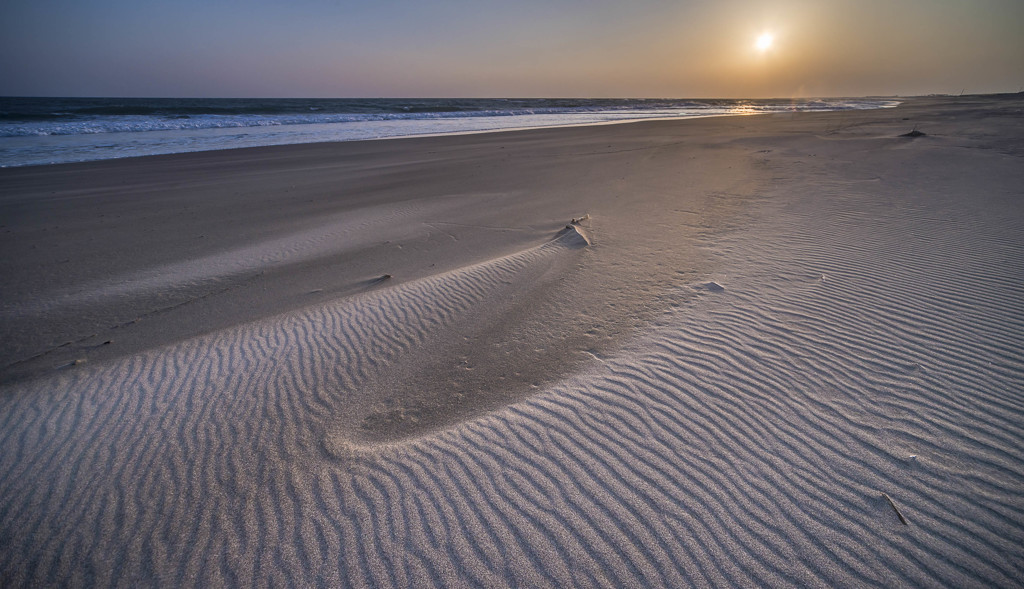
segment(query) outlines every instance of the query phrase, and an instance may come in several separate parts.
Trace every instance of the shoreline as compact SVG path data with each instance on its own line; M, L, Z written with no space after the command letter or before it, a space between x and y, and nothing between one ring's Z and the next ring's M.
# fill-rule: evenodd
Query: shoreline
M608 113L569 112L557 114L546 113L520 114L512 117L500 116L483 116L487 120L494 119L495 127L474 130L468 122L476 118L442 118L434 121L434 125L441 124L467 128L451 131L432 131L411 129L405 134L390 135L386 123L389 119L378 121L353 121L345 123L316 123L222 127L187 129L154 129L150 131L118 132L113 136L123 138L134 137L136 150L143 151L154 148L144 139L139 144L139 138L148 137L147 133L197 133L193 140L210 142L218 135L238 136L243 143L241 147L220 147L208 145L189 150L160 152L163 148L157 148L156 153L141 153L131 156L100 154L99 159L84 159L67 161L20 164L5 167L23 167L27 165L52 165L60 163L78 163L139 156L212 151L278 145L297 145L397 138L441 136L551 128L612 124L664 120L683 120L719 116L742 116L761 113L727 112L707 114L644 116L614 120L595 120L577 123L569 122L543 122L538 120L533 123L507 127L502 126L507 120L519 118L528 119L547 116L569 118L581 116L600 117ZM44 132L41 137L35 137L36 141L84 141L90 137L108 135L108 133L67 135L59 133L53 136ZM378 132L384 135L367 135L356 128L349 128L349 138L338 138L346 135L341 131L348 125L361 125L385 124ZM271 133L262 140L269 142L264 145L245 145L251 132L262 134ZM401 125L410 124L430 125L429 120L398 119L390 122ZM880 96L857 98L834 98L821 100L881 100ZM272 136L276 133L299 135L280 141ZM887 100L886 104L880 104L875 108L890 108L895 100ZM5 138L10 140L33 139L29 136ZM828 112L814 109L798 112ZM871 110L855 107L849 110ZM780 99L765 99L770 103ZM11 148L12 158L15 150ZM735 108L744 108L739 104ZM305 132L306 138L300 138Z

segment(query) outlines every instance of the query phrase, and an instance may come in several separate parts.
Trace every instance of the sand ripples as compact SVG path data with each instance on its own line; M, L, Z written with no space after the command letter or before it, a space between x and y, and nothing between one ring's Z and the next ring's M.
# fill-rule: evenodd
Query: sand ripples
M569 251L563 240L459 271L370 293L11 390L1 400L0 562L7 584L164 585L435 586L1013 586L1024 576L1024 465L1022 292L1019 261L1024 258L1024 241L1007 202L991 202L967 215L952 204L892 214L863 194L848 202L825 198L765 214L773 222L714 238L707 245L727 260L716 290L697 283L636 342L533 397L427 436L378 444L361 443L346 434L360 422L360 390L385 376L395 360L509 291L525 276ZM904 526L882 493L889 495L909 524Z

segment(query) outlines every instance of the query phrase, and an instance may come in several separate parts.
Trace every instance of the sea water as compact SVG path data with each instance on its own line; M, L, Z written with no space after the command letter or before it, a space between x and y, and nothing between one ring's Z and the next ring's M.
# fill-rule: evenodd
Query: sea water
M254 99L44 98L0 97L0 167L35 165L173 153L274 145L357 140L432 134L461 133L537 127L608 123L659 118L676 118L792 111L823 111L893 107L899 102L891 98L843 98L782 100L585 99Z

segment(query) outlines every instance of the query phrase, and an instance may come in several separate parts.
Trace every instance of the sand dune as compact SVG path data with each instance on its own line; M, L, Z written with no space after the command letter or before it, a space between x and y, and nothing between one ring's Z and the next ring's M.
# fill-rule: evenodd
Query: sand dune
M338 293L156 346L35 373L5 384L0 401L0 565L5 585L382 586L1018 586L1024 576L1024 306L1022 204L1024 137L1018 98L915 101L894 111L662 123L515 134L509 181L551 183L567 175L579 186L515 216L510 198L488 212L467 203L450 214L477 216L465 234L477 255L449 259L426 246L408 263L393 252L391 279L360 265L344 276L373 282L358 292ZM427 244L421 211L403 229L407 243ZM550 175L523 174L520 167L545 156L554 161ZM216 307L211 300L169 312L180 320ZM431 149L498 138L422 140ZM411 276L432 255L443 269ZM905 116L928 134L910 139ZM522 227L515 236L480 226Z

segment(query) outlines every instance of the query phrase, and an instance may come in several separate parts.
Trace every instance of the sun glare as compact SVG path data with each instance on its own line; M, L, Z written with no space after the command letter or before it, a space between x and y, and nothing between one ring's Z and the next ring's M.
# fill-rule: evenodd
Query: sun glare
M764 33L758 37L756 41L755 46L759 51L764 52L771 48L773 44L774 38L771 33Z

